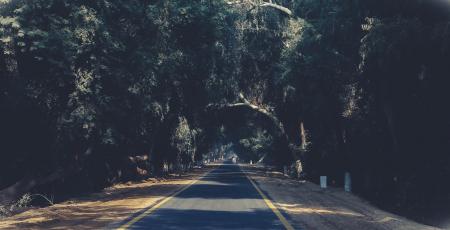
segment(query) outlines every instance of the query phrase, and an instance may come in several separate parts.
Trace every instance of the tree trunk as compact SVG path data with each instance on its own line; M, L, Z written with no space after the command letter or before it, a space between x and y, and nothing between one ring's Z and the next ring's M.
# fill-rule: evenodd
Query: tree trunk
M304 123L302 120L300 123L300 129L301 143L301 147L302 149L306 149L307 143L306 131L304 127Z

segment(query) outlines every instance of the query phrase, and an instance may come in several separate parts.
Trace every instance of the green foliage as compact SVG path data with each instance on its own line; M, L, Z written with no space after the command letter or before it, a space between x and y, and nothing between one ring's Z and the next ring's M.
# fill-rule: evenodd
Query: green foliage
M195 143L195 130L191 130L189 126L188 122L185 117L180 117L177 125L171 139L171 145L175 148L177 161L181 163L190 163L194 161L195 154L196 150Z
M238 143L238 147L245 153L247 153L247 156L241 156L242 159L257 161L266 155L271 154L274 149L272 148L273 144L273 138L266 130L262 130L256 129L255 134L247 138L240 139Z
M159 173L165 164L180 168L190 165L209 152L216 157L225 152L236 151L242 158L256 161L267 155L280 165L300 159L308 178L316 181L319 175L328 175L340 185L345 170L354 173L355 191L381 203L405 205L412 200L426 203L421 186L436 187L427 178L437 175L442 178L449 176L448 137L448 79L450 50L447 15L435 5L420 1L364 1L344 0L328 1L298 0L272 1L292 9L293 15L289 16L274 8L242 4L228 4L223 1L185 0L162 1L146 0L110 0L92 1L43 0L27 1L18 0L0 4L0 126L0 137L5 143L0 150L0 175L12 174L11 178L0 177L0 186L5 187L31 175L45 176L55 171L64 171L68 178L76 178L87 187L97 188L114 181L141 178L138 172ZM446 187L433 195L444 197L450 189ZM424 153L429 154L428 163L423 164ZM207 108L220 108L212 114Z

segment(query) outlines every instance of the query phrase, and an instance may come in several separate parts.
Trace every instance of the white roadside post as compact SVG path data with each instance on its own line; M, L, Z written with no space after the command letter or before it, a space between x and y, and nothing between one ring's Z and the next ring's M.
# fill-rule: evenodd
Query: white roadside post
M287 176L287 166L284 166L284 176Z
M320 176L320 187L324 189L327 188L327 176Z
M345 184L344 188L346 192L351 192L351 176L349 172L346 172L345 175Z

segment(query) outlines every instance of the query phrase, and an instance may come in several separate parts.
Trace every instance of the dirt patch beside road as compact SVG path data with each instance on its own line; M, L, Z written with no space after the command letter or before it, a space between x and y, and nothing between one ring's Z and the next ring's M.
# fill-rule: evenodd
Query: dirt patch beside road
M343 189L333 188L322 189L316 184L309 182L302 182L284 177L281 173L269 172L263 168L251 165L243 165L241 166L266 194L268 194L277 207L287 215L289 220L293 225L302 229L312 230L316 229L323 230L388 230L416 230L438 229L429 226L423 225L400 216L386 212L375 207L364 200L350 193L344 192Z
M172 176L165 179L159 179L151 178L142 182L119 184L113 186L105 189L101 192L93 194L89 196L71 200L48 207L32 209L14 216L0 220L0 229L87 229L101 229L115 222L119 222L124 220L132 214L152 205L190 183L216 166L210 166L202 169L197 169L185 175L179 176Z

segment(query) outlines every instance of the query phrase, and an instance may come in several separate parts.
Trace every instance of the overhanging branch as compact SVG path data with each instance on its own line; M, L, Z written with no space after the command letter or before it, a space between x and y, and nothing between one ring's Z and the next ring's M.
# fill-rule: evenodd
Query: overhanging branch
M224 104L211 104L207 106L207 109L223 110L224 109L242 108L246 108L258 113L264 116L270 120L275 126L278 129L279 135L289 143L288 137L283 125L281 121L277 118L277 116L270 111L262 107L253 104L245 98L243 94L241 92L238 96L241 102Z
M241 102L221 104L210 104L205 108L208 110L222 110L240 108L245 108L249 109L266 117L271 121L278 131L279 138L283 139L288 145L288 149L289 153L293 158L295 160L299 159L298 158L293 150L292 150L290 141L282 123L275 114L268 110L262 107L253 104L246 99L241 92L238 96Z
M231 5L242 4L249 4L255 7L267 7L275 9L280 11L284 13L290 17L293 15L292 11L288 8L278 4L273 3L272 0L269 1L269 2L258 0L238 0L236 1L227 1L227 4Z
M291 15L293 14L291 10L286 7L282 6L277 4L264 2L265 3L263 3L258 6L263 7L270 7L281 11L289 16L293 16Z

